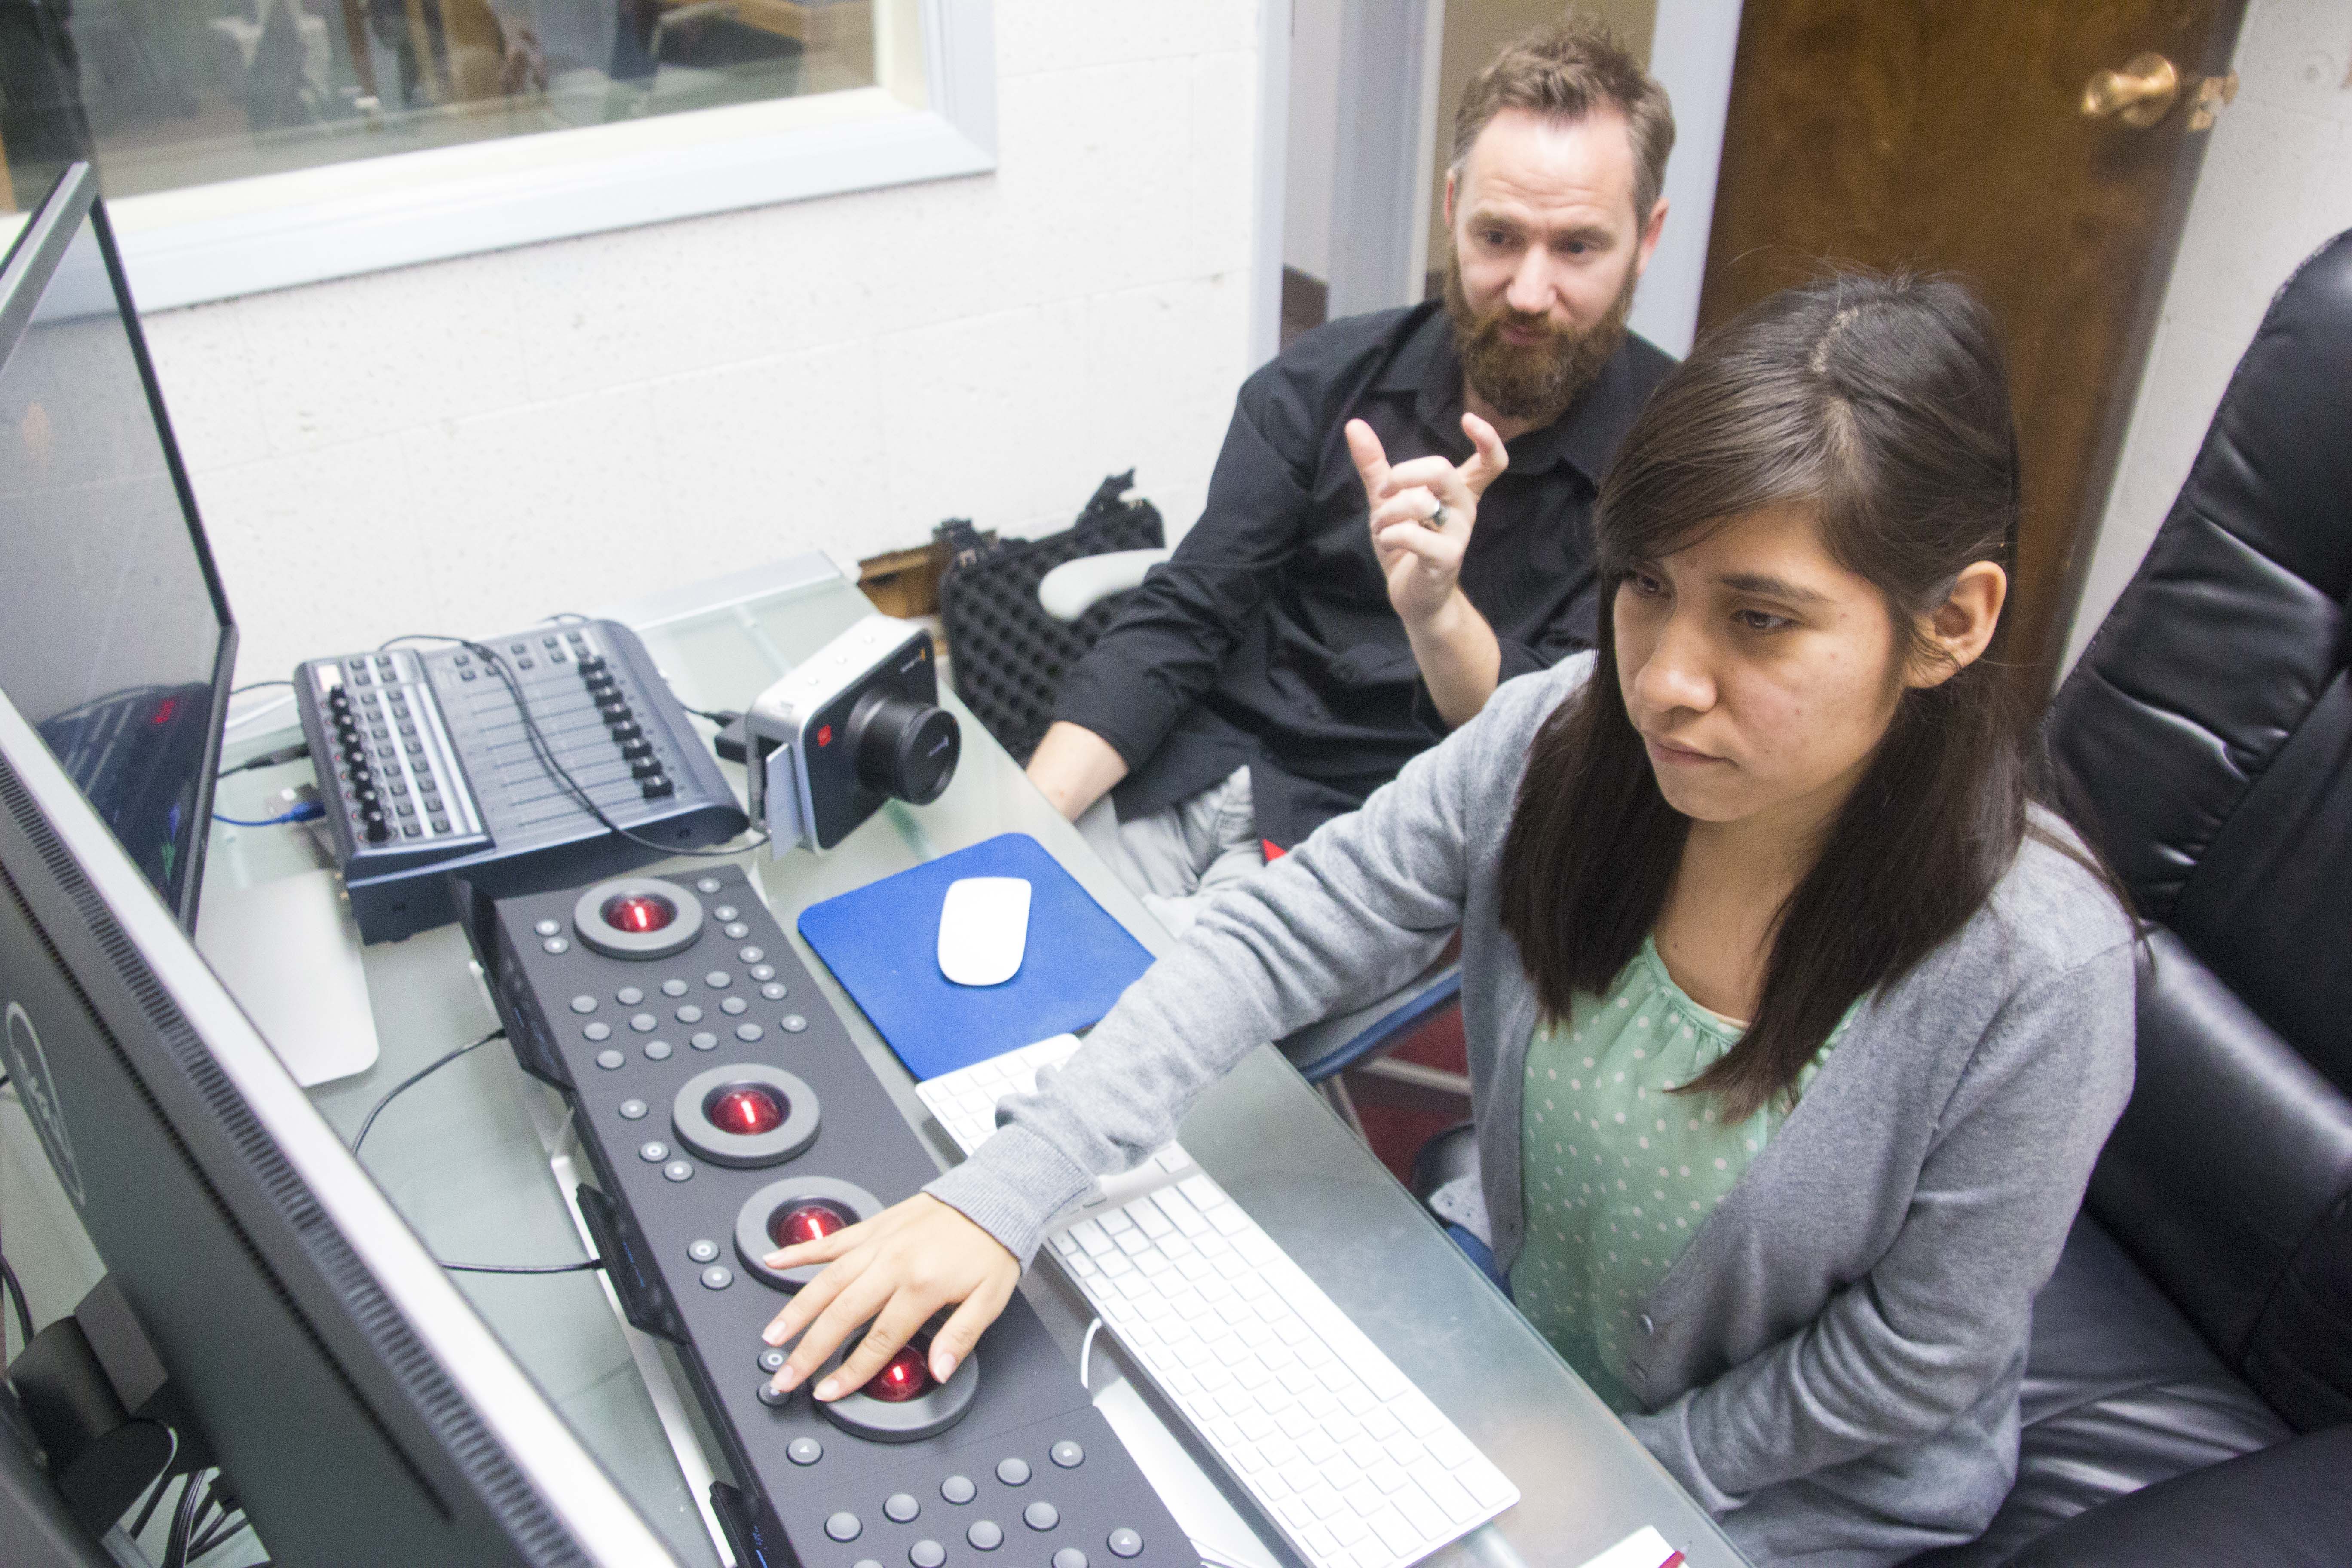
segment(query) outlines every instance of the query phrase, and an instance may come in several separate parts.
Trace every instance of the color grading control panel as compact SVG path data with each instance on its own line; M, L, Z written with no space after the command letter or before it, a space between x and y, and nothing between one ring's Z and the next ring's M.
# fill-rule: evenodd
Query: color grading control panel
M591 621L421 651L404 647L304 662L294 673L300 718L316 763L327 824L363 939L395 940L456 917L444 873L457 869L478 889L502 892L574 882L658 859L664 849L720 844L747 825L723 776L635 636L615 621ZM574 786L610 821L654 844L639 844L614 833L579 801Z
M568 1094L599 1184L577 1194L630 1322L677 1344L736 1483L716 1482L712 1498L742 1568L1192 1568L1197 1558L1024 1300L1018 1295L946 1383L935 1383L919 1351L904 1352L862 1390L831 1405L771 1394L768 1379L782 1359L760 1332L813 1268L774 1273L761 1259L778 1244L824 1235L917 1192L937 1168L815 987L743 872L732 865L671 877L621 877L582 890L483 901L468 925L520 1062Z

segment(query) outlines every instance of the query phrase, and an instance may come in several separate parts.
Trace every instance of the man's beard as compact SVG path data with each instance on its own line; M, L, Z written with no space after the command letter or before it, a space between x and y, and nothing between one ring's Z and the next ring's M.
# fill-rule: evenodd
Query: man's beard
M1467 382L1472 389L1500 415L1540 427L1561 416L1622 344L1636 279L1630 273L1622 289L1601 319L1587 327L1558 328L1548 317L1524 318L1502 303L1481 317L1466 299L1459 258L1449 259L1444 300ZM1543 333L1538 342L1523 345L1511 342L1503 334L1506 325L1516 325Z

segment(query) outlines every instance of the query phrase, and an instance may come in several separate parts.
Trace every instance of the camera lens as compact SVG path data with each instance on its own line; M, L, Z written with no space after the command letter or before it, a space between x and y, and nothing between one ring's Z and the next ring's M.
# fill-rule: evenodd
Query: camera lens
M933 705L870 690L852 710L846 737L859 780L873 790L919 805L938 800L951 780L960 753L960 729L954 716Z

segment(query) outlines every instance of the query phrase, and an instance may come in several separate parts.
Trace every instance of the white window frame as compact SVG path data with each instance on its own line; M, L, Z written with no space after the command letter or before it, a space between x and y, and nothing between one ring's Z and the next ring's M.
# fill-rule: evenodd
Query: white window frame
M470 143L124 198L108 203L135 296L143 311L166 309L492 250L769 204L991 171L997 161L992 0L874 0L877 86Z

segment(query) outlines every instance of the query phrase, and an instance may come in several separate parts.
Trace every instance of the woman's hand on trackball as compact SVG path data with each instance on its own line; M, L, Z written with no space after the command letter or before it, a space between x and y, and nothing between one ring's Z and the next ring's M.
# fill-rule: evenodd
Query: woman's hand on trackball
M828 1402L864 1386L941 1307L961 1303L929 1343L931 1376L944 1383L1002 1310L1019 1281L1021 1264L1001 1243L955 1208L921 1193L865 1221L814 1241L780 1249L764 1259L771 1268L788 1268L822 1262L828 1266L798 1292L762 1333L767 1344L780 1347L799 1335L799 1342L772 1383L787 1393L813 1375L860 1325L871 1323L853 1352L816 1386L814 1397Z

